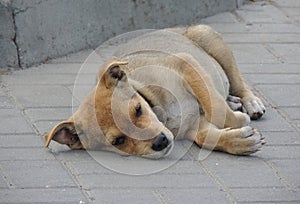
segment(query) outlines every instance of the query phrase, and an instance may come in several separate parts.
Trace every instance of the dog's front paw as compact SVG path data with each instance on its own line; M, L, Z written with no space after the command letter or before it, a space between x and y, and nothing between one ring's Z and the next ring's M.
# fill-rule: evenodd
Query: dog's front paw
M262 146L266 143L264 139L260 133L255 129L249 126L248 126L238 129L232 129L228 130L226 140L227 140L225 148L226 152L236 155L249 155L261 150Z
M262 102L258 97L252 96L250 97L246 97L242 98L243 110L243 112L247 113L250 117L252 120L256 120L261 118L265 112L266 110L266 109Z

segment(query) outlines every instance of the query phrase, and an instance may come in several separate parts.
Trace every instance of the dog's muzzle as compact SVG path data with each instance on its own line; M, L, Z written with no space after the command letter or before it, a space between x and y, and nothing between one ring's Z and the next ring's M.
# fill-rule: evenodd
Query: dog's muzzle
M159 134L153 142L151 148L155 151L161 151L167 147L168 147L168 146L171 142L164 133L160 133L162 134Z

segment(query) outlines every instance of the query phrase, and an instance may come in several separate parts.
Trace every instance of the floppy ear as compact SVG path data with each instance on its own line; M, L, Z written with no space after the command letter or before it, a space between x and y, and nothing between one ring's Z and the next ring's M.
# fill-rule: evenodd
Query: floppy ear
M45 146L46 147L48 147L51 141L52 140L53 140L61 144L65 144L67 145L72 149L82 149L83 147L79 139L77 132L76 132L74 123L71 121L63 121L54 127L50 132L45 135L45 141L46 139Z
M101 73L103 73L101 70L99 73L99 82L103 82L107 89L108 88L112 88L116 86L119 81L127 82L127 77L125 72L121 69L120 65L126 65L129 63L124 61L119 61L114 59L114 60L106 65L104 72L104 74Z

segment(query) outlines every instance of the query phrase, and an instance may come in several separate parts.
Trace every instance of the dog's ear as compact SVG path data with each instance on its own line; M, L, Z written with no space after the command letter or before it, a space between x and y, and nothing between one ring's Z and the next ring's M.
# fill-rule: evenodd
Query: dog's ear
M45 147L48 147L51 141L52 140L53 140L61 144L65 144L69 146L72 149L81 149L83 148L78 136L77 131L76 133L74 122L70 121L63 121L54 127L50 132L45 135Z
M101 70L99 73L99 82L103 83L106 87L107 88L111 88L115 87L118 83L120 81L126 82L127 81L127 77L125 72L122 70L120 66L122 65L126 65L129 63L125 61L121 61L114 59L106 65L103 71Z

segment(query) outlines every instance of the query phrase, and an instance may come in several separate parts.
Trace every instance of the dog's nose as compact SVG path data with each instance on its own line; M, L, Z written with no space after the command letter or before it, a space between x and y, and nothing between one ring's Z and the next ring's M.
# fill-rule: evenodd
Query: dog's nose
M155 151L160 151L164 149L169 145L169 141L165 134L163 133L162 133L158 135L152 144L152 147L151 148Z

